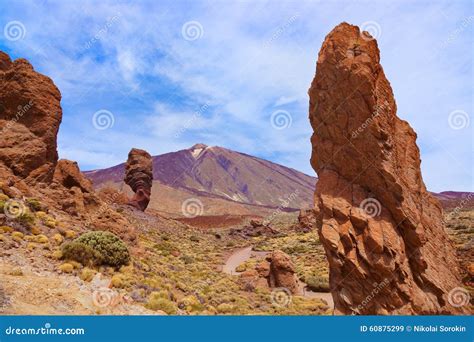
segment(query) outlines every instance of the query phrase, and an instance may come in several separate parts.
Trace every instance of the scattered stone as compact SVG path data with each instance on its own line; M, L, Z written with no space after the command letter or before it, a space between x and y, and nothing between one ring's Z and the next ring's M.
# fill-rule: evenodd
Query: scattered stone
M269 225L257 220L251 220L249 225L245 226L242 228L232 228L229 232L229 236L239 236L243 238L255 237L262 236L275 236L281 234Z

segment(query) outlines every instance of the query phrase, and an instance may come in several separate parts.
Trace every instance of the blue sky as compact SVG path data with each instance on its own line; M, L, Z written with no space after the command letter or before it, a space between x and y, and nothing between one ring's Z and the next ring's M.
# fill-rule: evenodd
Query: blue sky
M60 157L76 160L84 170L111 166L124 161L131 147L144 148L154 155L186 148L198 142L225 147L274 161L314 175L309 162L311 150L307 91L314 74L317 55L326 34L336 25L343 21L366 27L377 37L383 66L393 88L400 118L408 120L417 133L422 157L422 169L425 182L431 191L455 190L474 191L473 170L473 88L472 54L474 14L472 1L239 1L14 1L0 0L0 47L14 58L27 57L37 70L51 77L62 92L63 121L58 138Z

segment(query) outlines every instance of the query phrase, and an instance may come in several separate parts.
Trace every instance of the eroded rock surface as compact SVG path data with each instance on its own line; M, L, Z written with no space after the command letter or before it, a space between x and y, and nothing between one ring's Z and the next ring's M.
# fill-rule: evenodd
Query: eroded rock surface
M382 70L377 42L366 33L361 33L358 27L343 23L334 28L325 39L318 57L316 74L309 90L310 101L309 116L313 130L311 163L319 177L315 194L316 224L330 264L330 284L335 304L335 312L342 314L431 314L455 313L461 310L450 305L449 292L460 286L459 272L452 245L444 230L441 205L425 188L420 169L420 154L416 142L416 134L407 122L397 118L397 109L391 87Z
M125 183L131 187L135 194L133 198L130 200L129 204L143 211L147 208L150 199L153 177L152 162L152 158L150 154L144 150L133 148L129 153L125 171L126 171L125 179Z
M11 60L8 55L0 51L0 193L22 203L27 198L34 198L50 216L78 233L93 229L111 231L128 241L134 241L136 237L135 230L125 217L116 211L112 201L104 201L94 192L90 181L83 176L76 162L65 160L58 161L57 144L57 135L62 116L62 110L60 104L61 94L50 78L36 72L29 62L24 59ZM7 221L6 217L0 217L0 225L18 223ZM50 226L44 233L51 234L52 230ZM64 233L62 228L57 227L58 231Z
M269 274L269 284L271 288L278 287L282 287L288 289L292 293L296 293L298 286L298 280L296 276L296 272L295 267L289 256L285 253L281 251L277 250L272 253L270 257ZM259 270L261 272L265 272L265 267L260 267Z
M36 72L30 63L24 59L18 59L12 62L8 55L0 51L0 160L17 176L28 181L41 182L47 182L51 180L58 159L56 137L62 117L62 110L60 105L61 95L58 89L50 78Z

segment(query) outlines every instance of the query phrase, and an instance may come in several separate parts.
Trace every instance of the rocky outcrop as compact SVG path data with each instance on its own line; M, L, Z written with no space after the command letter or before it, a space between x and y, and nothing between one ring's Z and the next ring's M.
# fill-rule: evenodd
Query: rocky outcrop
M49 182L52 178L55 166L58 159L56 139L62 116L62 110L60 104L61 94L50 78L36 72L28 61L24 59L11 60L8 55L0 51L0 136L0 162L4 163L15 175L29 182Z
M93 192L92 182L88 179L81 173L79 168L77 162L63 159L59 160L54 173L53 181L58 183L62 185L67 188L78 187L83 192Z
M298 222L294 227L295 230L299 232L307 233L311 231L315 227L313 227L315 220L315 214L313 209L301 209L298 216Z
M265 260L261 260L255 267L241 273L239 281L243 289L247 291L253 291L257 288L287 288L291 293L296 294L298 290L298 280L296 274L295 266L288 255L281 251L277 250L267 256Z
M234 236L239 236L246 239L251 237L266 236L275 236L281 234L269 225L260 220L250 220L249 224L241 228L232 228L229 233L229 235Z
M278 287L282 287L288 289L292 293L296 293L298 288L298 280L296 276L296 272L295 267L289 256L281 251L277 250L272 253L270 257L269 274L269 285L273 288ZM265 267L260 267L259 269L262 273Z
M129 153L127 163L125 169L126 174L124 182L131 187L135 194L133 198L130 200L129 204L143 211L147 208L150 198L153 178L152 159L151 155L144 150L133 148Z
M396 114L397 110L391 87L382 70L377 42L366 33L361 33L358 27L343 23L331 31L325 39L318 57L316 74L309 90L309 118L313 128L311 164L319 176L315 194L316 224L330 264L330 285L335 304L335 312L342 314L438 314L455 313L458 309L450 305L449 293L460 285L459 272L452 246L444 230L440 203L425 189L420 169L420 154L416 142L416 134L406 121L399 119Z
M134 226L122 215L115 210L113 202L103 201L93 190L91 182L82 175L76 162L65 160L58 161L57 146L57 135L62 116L60 103L61 95L51 79L36 72L27 60L21 59L11 61L8 55L0 51L0 193L21 202L26 198L34 198L50 216L60 220L62 224L79 232L92 229L111 231L128 241L134 241L136 237ZM52 233L51 227L43 233ZM58 231L63 228L57 227Z

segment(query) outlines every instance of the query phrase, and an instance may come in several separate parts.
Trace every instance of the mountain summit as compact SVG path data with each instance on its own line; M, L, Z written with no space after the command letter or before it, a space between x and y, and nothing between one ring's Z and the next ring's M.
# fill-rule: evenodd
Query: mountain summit
M150 207L154 209L179 213L180 207L172 203L173 199L179 203L189 197L196 197L203 201L212 203L204 206L207 214L227 213L246 214L254 213L260 209L282 208L297 209L311 206L316 178L287 167L265 160L221 147L197 143L190 148L153 157L153 176L154 182ZM124 171L124 163L110 168L85 172L86 176L93 181L96 187L103 187L106 183L121 187Z

